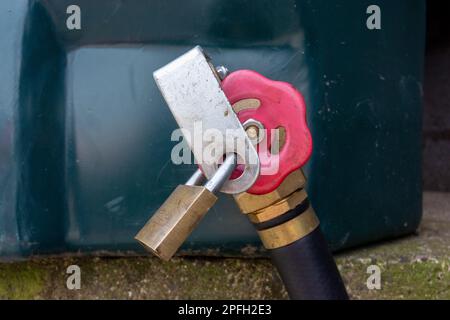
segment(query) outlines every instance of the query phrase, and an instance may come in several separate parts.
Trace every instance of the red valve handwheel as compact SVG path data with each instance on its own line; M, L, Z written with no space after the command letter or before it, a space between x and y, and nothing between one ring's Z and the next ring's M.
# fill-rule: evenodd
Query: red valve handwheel
M259 107L252 109L245 109L237 113L238 117L242 124L251 119L259 121L266 130L266 138L257 147L261 165L261 173L255 183L247 192L258 195L269 193L275 190L289 174L303 166L310 157L312 150L312 138L306 122L306 109L303 96L289 83L270 80L252 70L239 70L228 75L222 82L222 87L232 106L241 100L256 99L260 102ZM285 142L278 155L273 155L270 150L272 139L271 129L281 128L285 128Z

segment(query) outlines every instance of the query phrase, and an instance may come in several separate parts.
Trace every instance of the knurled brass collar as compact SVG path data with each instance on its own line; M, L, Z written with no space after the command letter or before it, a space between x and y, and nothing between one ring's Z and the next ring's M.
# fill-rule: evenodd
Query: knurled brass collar
M303 202L307 197L306 190L302 189L295 192L289 196L270 206L249 214L249 219L254 223L262 223L273 219L295 208Z
M316 229L319 225L319 221L311 206L306 211L295 218L275 227L263 230L259 230L258 233L262 241L265 248L271 250L286 246L306 236Z

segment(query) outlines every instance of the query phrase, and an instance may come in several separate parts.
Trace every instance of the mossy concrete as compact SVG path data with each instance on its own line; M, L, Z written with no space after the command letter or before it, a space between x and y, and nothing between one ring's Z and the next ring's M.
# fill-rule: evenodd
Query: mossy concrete
M202 258L177 258L170 262L163 262L155 258L145 257L130 257L114 258L80 257L59 257L34 259L22 262L0 264L0 298L7 299L186 299L286 299L287 295L275 270L268 259ZM351 297L355 299L450 299L450 193L426 193L424 199L424 220L416 235L411 236L338 254L336 259ZM66 268L73 263L81 267L81 290L67 290L66 285L67 276ZM366 285L368 276L367 267L371 265L378 265L381 270L381 290L369 290Z

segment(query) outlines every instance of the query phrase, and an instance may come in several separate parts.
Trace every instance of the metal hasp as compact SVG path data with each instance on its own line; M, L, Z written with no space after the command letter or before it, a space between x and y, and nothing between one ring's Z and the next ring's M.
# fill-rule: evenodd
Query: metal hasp
M238 163L245 166L242 175L235 179L226 182L220 190L225 193L237 194L248 190L258 178L260 167L258 155L231 106L220 85L220 77L209 62L201 47L197 46L175 60L158 70L154 72L154 78L170 109L179 126L183 130L183 134L203 172L208 179L212 178L217 168L217 164L221 162L223 154L234 153L238 154ZM207 133L209 129L222 134L223 139L212 140L204 139L203 133ZM204 150L220 150L213 156L209 155Z

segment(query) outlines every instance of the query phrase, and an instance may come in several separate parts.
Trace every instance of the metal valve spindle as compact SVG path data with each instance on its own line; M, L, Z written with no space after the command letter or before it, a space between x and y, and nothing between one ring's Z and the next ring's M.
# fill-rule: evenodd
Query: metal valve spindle
M197 170L191 178L183 185L178 186L170 196L135 237L147 249L162 259L168 261L185 241L208 211L215 203L218 199L215 195L228 180L230 176L236 167L237 161L237 156L232 153L227 155L223 163L217 170L213 176L202 186L199 185L206 180L201 171Z

